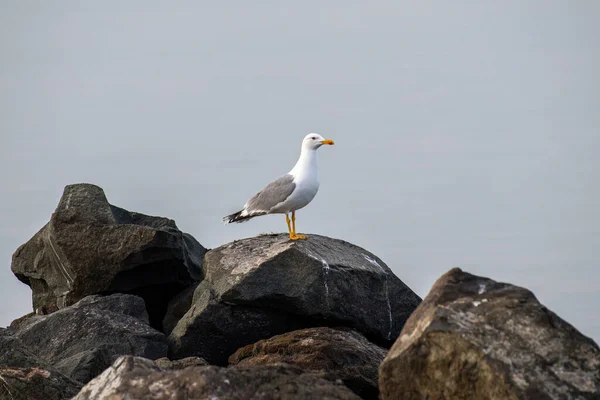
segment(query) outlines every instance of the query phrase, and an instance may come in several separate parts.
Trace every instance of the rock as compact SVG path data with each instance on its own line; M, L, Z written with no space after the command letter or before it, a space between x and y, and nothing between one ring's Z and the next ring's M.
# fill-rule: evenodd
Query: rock
M3 365L0 365L0 380L2 383L0 386L0 399L21 400L65 400L70 399L79 392L79 386L71 380L63 375L52 370L37 367L25 368L15 368Z
M119 292L135 294L145 299L153 326L159 329L169 300L196 279L201 279L201 263L206 250L191 236L181 232L172 220L131 212L109 204L101 188L90 184L75 184L66 187L56 210L47 224L27 242L14 253L11 268L17 278L32 288L34 310L39 314L47 314L71 305L88 295Z
M28 319L35 316L36 315L35 312L32 312L17 318L11 322L10 327L16 329L17 327Z
M175 327L179 321L186 313L190 309L195 291L199 283L196 283L191 285L174 296L167 306L167 310L162 324L163 328L163 332L167 335L169 335Z
M170 334L170 355L176 358L194 355L204 357L212 364L220 364L237 348L274 335L296 329L314 326L347 326L357 330L376 343L389 347L397 336L409 315L419 304L420 298L398 278L392 272L379 258L363 249L343 241L312 234L307 241L290 241L288 235L264 235L234 242L210 251L206 254L203 269L206 278L195 290L191 307ZM194 348L189 343L206 344L215 333L221 336L220 342L235 343L236 348L222 349L220 361L212 355Z
M364 336L350 329L334 329L323 327L299 330L276 336L242 348L229 357L230 364L241 366L266 365L284 363L298 366L307 371L321 371L333 374L342 379L345 384L363 399L378 399L378 367L385 357L387 350L369 342Z
M600 399L600 351L599 346L542 305L531 292L523 288L472 275L453 268L437 281L423 302L406 323L400 336L380 366L379 383L382 399L540 399Z
M169 337L169 358L174 359L190 356L199 356L207 360L210 364L223 366L227 365L227 358L239 348L266 337L307 326L309 322L304 319L274 310L249 307L228 305L220 302L208 282L202 281L195 293L193 306L171 333Z
M62 400L71 399L81 388L81 384L65 376L39 359L25 347L21 341L10 334L9 330L0 328L0 399L21 400Z
M163 400L188 399L282 399L290 400L321 399L360 399L340 383L328 380L322 375L304 372L299 368L285 365L271 366L221 368L213 366L193 367L172 371L162 371L154 362L142 358L126 356L118 359L113 365L83 388L73 400L114 400L126 398L132 400L159 399Z
M109 296L88 296L72 306L64 308L49 315L31 317L23 321L14 328L9 328L10 332L43 361L65 375L79 382L86 383L112 364L121 355L135 355L156 359L167 355L167 344L165 336L148 325L148 319L143 300L139 297L126 294L114 294Z
M209 365L207 361L201 358L197 357L187 357L182 359L176 360L170 360L166 357L155 360L155 362L161 369L166 370L178 370L194 366L204 366Z

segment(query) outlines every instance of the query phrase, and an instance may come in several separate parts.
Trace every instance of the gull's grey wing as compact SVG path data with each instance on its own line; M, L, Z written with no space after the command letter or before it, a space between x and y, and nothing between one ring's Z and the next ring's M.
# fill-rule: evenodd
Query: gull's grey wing
M293 180L293 176L286 174L269 184L259 192L254 195L247 203L246 209L250 214L257 213L267 213L278 204L286 200L293 192L296 186Z

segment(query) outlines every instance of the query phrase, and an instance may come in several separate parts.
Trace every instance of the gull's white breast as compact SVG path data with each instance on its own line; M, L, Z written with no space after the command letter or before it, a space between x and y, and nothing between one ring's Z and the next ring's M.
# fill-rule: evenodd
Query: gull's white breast
M293 181L296 186L291 195L283 202L275 207L272 211L285 213L298 210L309 204L313 199L317 193L320 185L317 168L306 168L296 172L294 171L290 172L294 177Z

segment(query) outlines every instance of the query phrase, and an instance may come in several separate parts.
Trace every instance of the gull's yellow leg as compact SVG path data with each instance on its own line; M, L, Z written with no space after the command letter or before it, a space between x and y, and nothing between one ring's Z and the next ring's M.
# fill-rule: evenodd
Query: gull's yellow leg
M292 214L292 234L290 237L291 240L305 240L307 237L305 235L297 234L296 232L295 215L295 211L293 211Z
M293 235L293 232L290 223L290 219L287 213L285 214L286 218L286 222L288 227L288 231L291 239Z

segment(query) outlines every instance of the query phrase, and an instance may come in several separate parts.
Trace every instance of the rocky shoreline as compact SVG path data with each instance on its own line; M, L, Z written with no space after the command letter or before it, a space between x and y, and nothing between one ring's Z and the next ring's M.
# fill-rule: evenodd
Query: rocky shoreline
M374 254L344 241L312 234L307 241L290 241L286 235L265 235L236 241L214 249L206 249L190 235L179 230L173 220L131 212L110 204L101 188L90 184L68 185L55 211L46 225L14 253L11 268L19 280L31 287L34 312L14 321L8 328L0 328L0 399L308 399L600 399L600 350L597 344L539 303L529 290L453 269L441 276L423 301Z

